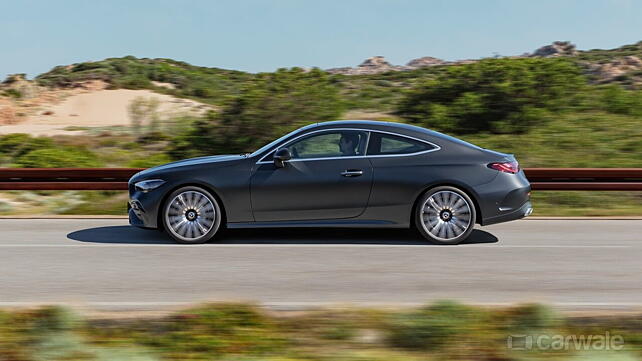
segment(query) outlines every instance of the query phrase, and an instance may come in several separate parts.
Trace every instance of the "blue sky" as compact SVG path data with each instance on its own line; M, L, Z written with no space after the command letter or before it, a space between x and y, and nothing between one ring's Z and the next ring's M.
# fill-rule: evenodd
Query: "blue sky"
M314 1L302 0L129 0L87 1L75 0L0 0L0 77L13 73L27 73L32 77L57 65L128 55L140 57L168 57L198 65L253 71L271 71L281 67L301 66L325 68L356 65L369 56L382 55L395 64L404 64L413 57L432 56L449 60L520 54L556 40L571 40L581 49L612 48L642 40L642 1L634 0L321 0Z

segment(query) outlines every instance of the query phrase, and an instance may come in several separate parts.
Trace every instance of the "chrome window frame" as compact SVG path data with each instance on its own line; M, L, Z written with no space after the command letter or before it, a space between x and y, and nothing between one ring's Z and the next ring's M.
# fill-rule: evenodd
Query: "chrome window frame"
M406 135L393 132L372 129L354 128L327 128L304 133L272 149L257 161L256 164L273 164L273 161L265 161L263 160L280 148L284 147L301 138L309 135L322 132L341 131L347 130L367 132L368 136L366 142L365 154L357 156L325 157L314 158L296 159L287 160L290 162L313 161L319 160L346 159L368 158L393 157L400 157L413 156L437 151L441 150L441 146L438 145L429 141ZM368 150L370 138L372 132L387 134L403 137L431 145L434 148L426 150L412 153L396 154L368 155Z

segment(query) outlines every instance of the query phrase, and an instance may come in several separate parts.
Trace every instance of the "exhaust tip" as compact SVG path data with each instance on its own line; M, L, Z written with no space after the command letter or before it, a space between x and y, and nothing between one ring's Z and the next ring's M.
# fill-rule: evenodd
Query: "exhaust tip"
M533 210L532 206L531 208L530 206L526 211L524 215L526 217L530 216L532 214Z

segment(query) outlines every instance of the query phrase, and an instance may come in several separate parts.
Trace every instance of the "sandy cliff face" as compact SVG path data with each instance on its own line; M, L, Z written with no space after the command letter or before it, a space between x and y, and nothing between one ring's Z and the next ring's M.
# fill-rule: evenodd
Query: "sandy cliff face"
M19 75L10 77L0 85L0 117L0 134L17 133L26 133L38 135L75 134L66 127L90 127L125 126L130 124L128 109L131 102L139 98L149 99L154 98L159 102L158 113L162 119L183 115L201 114L213 107L195 101L177 98L169 95L155 93L149 90L107 89L108 84L102 81L94 80L79 83L72 87L61 89L53 89L41 87Z

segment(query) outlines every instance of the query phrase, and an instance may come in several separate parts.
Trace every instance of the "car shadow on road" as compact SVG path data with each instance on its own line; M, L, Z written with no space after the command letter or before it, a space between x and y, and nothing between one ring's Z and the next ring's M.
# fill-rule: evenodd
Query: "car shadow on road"
M394 245L415 245L420 244L431 245L414 231L405 229L339 229L292 228L288 229L242 229L226 230L210 243L221 244L289 244L293 245L302 244L371 244ZM81 242L108 244L175 244L165 233L154 230L147 230L129 226L107 226L84 229L72 232L67 235L69 239ZM494 243L498 242L498 238L486 231L475 229L467 240L460 245Z

